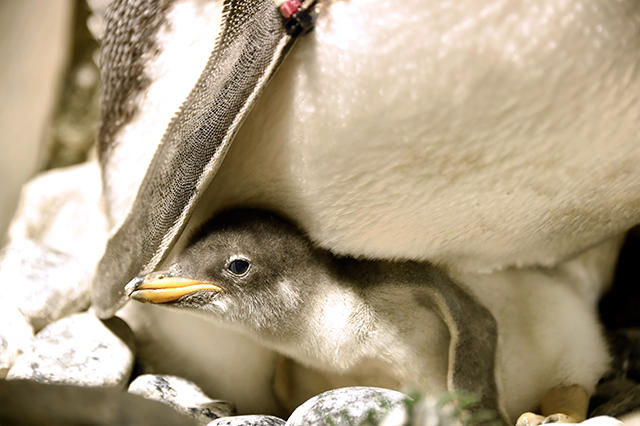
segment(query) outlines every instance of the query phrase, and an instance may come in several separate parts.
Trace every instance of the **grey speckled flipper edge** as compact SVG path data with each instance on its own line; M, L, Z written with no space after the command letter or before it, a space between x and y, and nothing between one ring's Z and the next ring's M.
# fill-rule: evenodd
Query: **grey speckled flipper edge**
M127 300L123 289L128 281L138 275L152 271L167 254L182 231L199 198L219 168L235 134L260 93L293 44L294 38L287 34L278 10L273 0L225 0L223 7L222 27L207 65L184 103L169 125L145 175L131 209L123 223L108 242L105 253L99 264L92 288L92 304L97 314L103 318L110 317ZM109 19L132 19L124 11L121 15Z

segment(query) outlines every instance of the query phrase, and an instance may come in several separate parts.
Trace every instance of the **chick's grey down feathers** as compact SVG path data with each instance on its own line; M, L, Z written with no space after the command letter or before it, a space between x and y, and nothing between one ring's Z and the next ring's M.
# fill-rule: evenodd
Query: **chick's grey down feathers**
M380 287L391 285L393 291L410 293L424 309L435 311L447 326L450 335L448 385L451 390L465 391L480 396L480 406L500 411L495 376L495 359L497 340L497 329L495 320L489 311L437 268L427 263L359 260L345 257L336 257L324 250L312 246L311 242L292 224L268 212L249 209L234 209L218 215L197 234L191 243L170 268L171 274L214 283L224 288L225 293L197 292L182 298L176 302L176 306L212 314L223 322L248 328L255 334L283 342L291 341L293 334L323 333L323 330L309 330L299 325L308 323L309 309L318 283L327 280L345 292L352 290L363 295L364 300L375 300ZM229 271L229 263L237 258L246 259L251 264L246 273L237 276ZM279 285L283 282L291 283L300 298L294 304L286 302L289 294ZM397 306L386 306L393 317L404 317L413 315ZM216 306L216 300L221 297L231 301L222 311ZM421 325L416 321L414 327L419 330ZM398 323L391 317L390 324Z

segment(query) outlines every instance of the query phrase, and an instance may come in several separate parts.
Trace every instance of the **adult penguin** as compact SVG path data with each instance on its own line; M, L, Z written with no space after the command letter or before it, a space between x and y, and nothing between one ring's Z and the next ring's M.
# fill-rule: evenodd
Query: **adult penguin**
M114 1L107 23L102 68L104 82L103 119L99 139L106 204L113 232L95 279L93 303L100 316L111 316L125 300L124 285L135 276L152 271L181 246L179 237L225 206L248 203L284 212L300 224L317 244L338 253L377 258L427 259L461 271L490 271L513 266L554 266L640 223L640 197L638 128L640 109L637 100L640 78L636 72L640 7L631 0L597 5L586 1L529 3L491 2L480 8L474 2L436 3L425 0L399 2L366 0L303 2L300 18L319 9L315 30L302 39L274 75L292 42L272 1L176 2ZM304 29L304 22L293 21L294 32Z

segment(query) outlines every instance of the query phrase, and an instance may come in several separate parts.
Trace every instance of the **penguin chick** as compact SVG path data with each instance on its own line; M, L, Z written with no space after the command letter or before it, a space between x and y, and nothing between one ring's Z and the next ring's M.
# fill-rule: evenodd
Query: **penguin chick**
M412 386L436 397L451 387L447 377L453 361L449 350L452 332L435 308L436 302L424 303L431 298L427 284L436 282L457 286L445 273L429 263L376 261L337 257L312 245L308 238L291 223L265 211L244 209L225 212L208 223L165 271L148 274L129 283L126 290L130 297L141 302L166 304L192 311L250 336L263 345L315 370L367 380L362 384L383 386L396 389ZM594 314L579 302L571 289L559 287L550 273L542 273L533 281L499 287L500 280L493 277L465 290L482 301L497 320L498 353L467 354L470 365L482 358L497 359L495 375L500 393L499 407L513 420L524 411L537 408L545 393L559 386L578 385L590 391L606 368L607 354Z
M416 263L401 265L388 262L359 261L349 258L336 258L326 251L313 247L309 240L292 224L272 214L256 210L234 210L218 216L201 230L189 246L165 272L155 272L131 282L126 289L130 297L141 302L170 303L175 307L194 311L254 337L261 343L314 368L339 373L355 373L365 360L369 370L374 363L382 373L376 382L398 387L424 375L421 384L432 389L446 390L448 331L436 315L413 301L410 293L397 288L398 283L409 287L422 280L432 280L435 270ZM415 323L430 324L431 334L419 331ZM416 373L432 368L437 374L422 375ZM411 305L411 315L401 315L401 311Z

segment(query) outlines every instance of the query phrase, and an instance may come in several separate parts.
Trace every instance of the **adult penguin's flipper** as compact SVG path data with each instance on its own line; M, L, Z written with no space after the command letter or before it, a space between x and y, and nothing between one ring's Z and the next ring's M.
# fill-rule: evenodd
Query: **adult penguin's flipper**
M225 0L223 7L223 18L220 31L209 59L195 86L168 127L140 186L132 207L121 226L116 230L109 241L93 282L92 305L100 317L109 317L127 300L123 288L129 280L142 273L151 272L166 255L183 229L199 198L218 170L234 136L259 94L292 45L294 37L288 34L274 0ZM132 19L125 12L120 19Z

